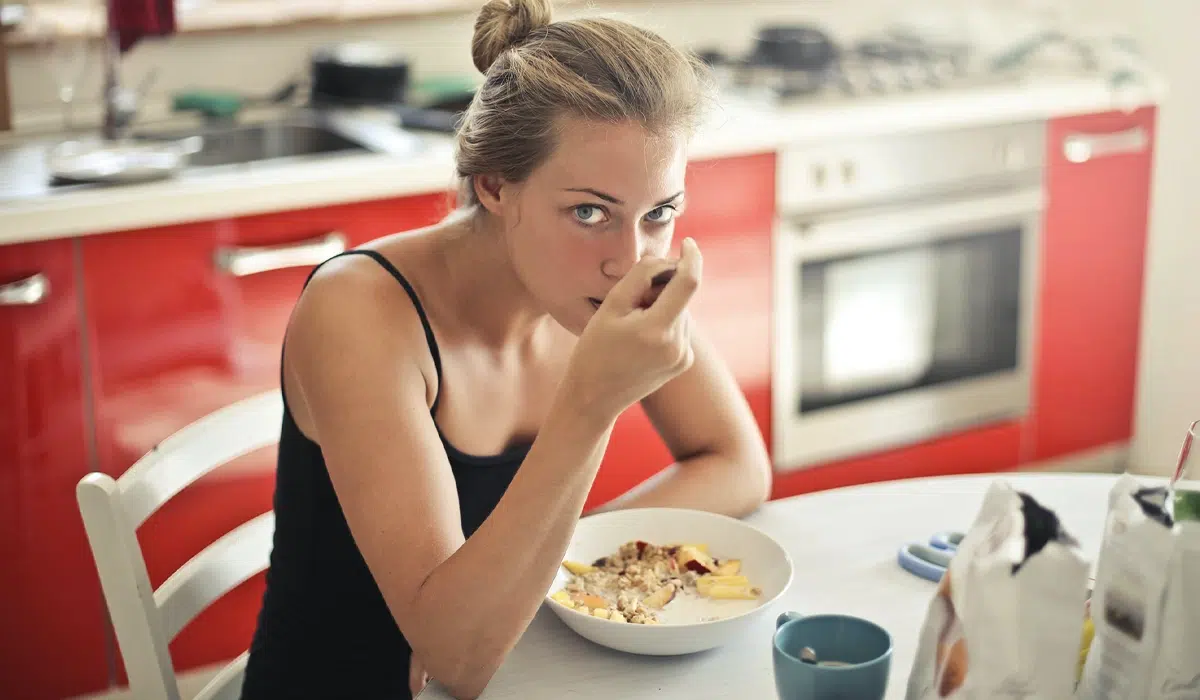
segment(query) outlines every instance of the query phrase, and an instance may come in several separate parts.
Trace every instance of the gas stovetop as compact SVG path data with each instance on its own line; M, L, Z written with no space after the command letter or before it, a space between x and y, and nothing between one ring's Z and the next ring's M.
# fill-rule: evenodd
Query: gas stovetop
M936 45L909 38L886 37L867 39L843 46L835 46L832 58L819 65L786 65L765 59L754 53L740 57L728 57L714 51L701 52L702 57L716 70L725 89L781 101L853 99L902 95L971 87L1012 80L1011 76L992 75L971 68L971 49L964 45Z

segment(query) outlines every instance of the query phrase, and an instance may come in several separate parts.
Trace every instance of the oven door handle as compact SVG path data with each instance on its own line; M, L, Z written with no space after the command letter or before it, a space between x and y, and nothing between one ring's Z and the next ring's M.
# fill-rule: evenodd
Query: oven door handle
M1146 129L1140 126L1125 131L1102 134L1090 134L1076 133L1068 135L1063 142L1063 154L1067 161L1078 164L1085 163L1098 158L1116 155L1142 153L1148 148L1150 139Z
M938 240L991 233L996 225L1017 223L1045 209L1045 193L1039 187L1010 193L965 199L936 204L915 205L911 208L806 220L784 219L777 222L777 239L784 253L807 260L819 260L933 242Z

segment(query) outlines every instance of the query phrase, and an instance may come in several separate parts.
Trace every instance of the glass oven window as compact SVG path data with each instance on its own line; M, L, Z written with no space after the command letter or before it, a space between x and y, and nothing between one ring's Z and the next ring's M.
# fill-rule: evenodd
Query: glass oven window
M915 245L799 263L800 333L799 345L800 413L806 413L891 394L1013 370L1019 359L1022 227L1015 226Z

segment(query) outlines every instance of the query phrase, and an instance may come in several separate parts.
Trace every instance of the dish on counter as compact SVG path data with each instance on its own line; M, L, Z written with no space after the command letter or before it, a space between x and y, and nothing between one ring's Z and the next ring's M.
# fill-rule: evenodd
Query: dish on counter
M794 569L787 551L766 533L741 520L701 511L669 508L645 508L613 511L581 518L546 597L546 607L574 632L597 644L629 653L653 655L677 655L707 650L744 637L744 631L770 609L790 586Z
M198 136L169 142L106 141L97 139L70 140L62 142L49 149L46 155L46 166L54 180L63 183L139 183L164 179L179 174L187 165L189 156L202 150L203 142Z

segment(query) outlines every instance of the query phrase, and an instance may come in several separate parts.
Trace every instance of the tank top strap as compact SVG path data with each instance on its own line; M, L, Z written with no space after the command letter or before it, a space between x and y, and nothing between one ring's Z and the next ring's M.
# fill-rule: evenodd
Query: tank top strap
M435 412L440 398L440 391L442 379L442 366L439 348L428 316L413 286L390 260L376 250L364 249L351 249L338 254L320 264L336 258L352 255L363 255L372 259L396 280L408 295L420 319L433 362L438 383L438 391L435 395L431 412ZM309 281L320 266L319 264L308 277Z

